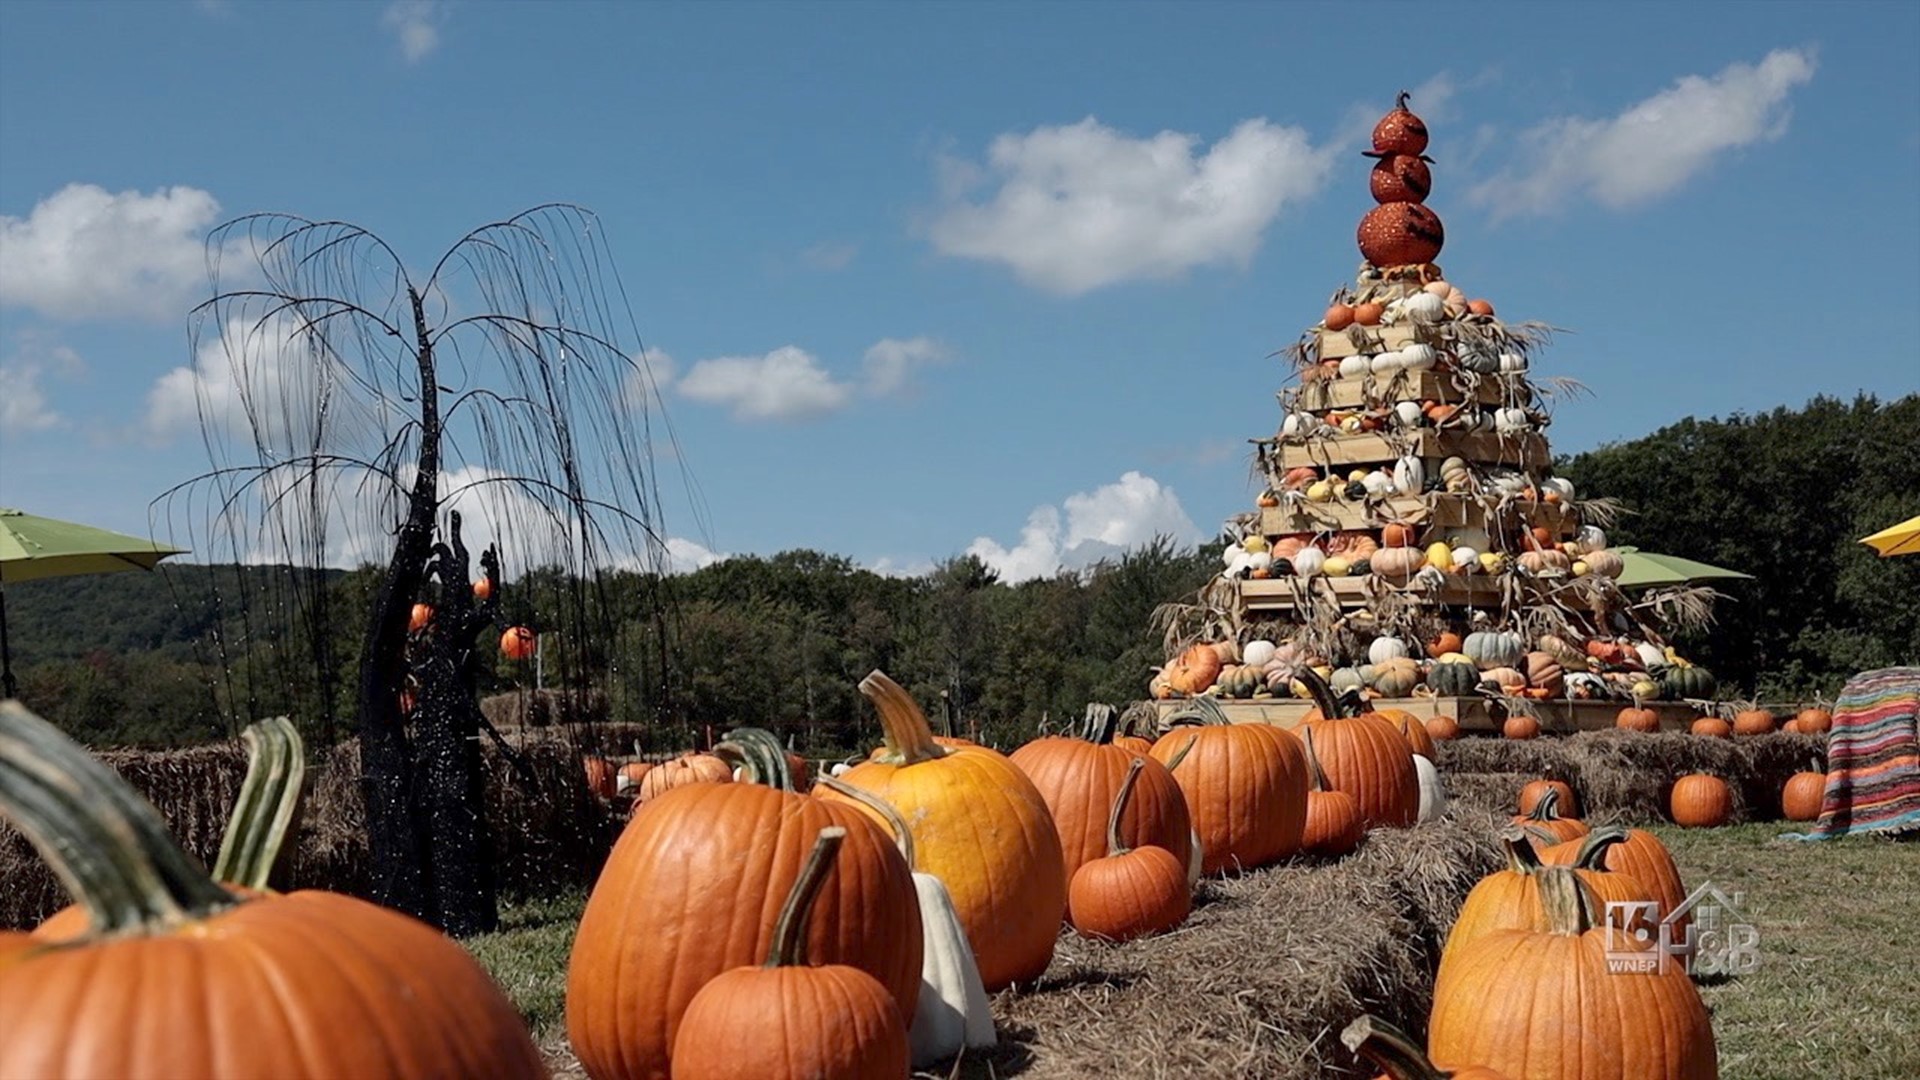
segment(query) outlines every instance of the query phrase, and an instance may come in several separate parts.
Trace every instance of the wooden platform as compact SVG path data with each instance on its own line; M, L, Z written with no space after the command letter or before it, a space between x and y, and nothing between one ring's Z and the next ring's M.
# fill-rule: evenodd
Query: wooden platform
M1377 590L1410 592L1431 603L1444 606L1499 608L1502 598L1498 580L1490 576L1449 574L1438 588L1428 589L1394 585L1374 575L1335 577L1319 575L1309 579L1312 598L1322 603L1336 603L1345 611L1364 607L1375 601ZM1249 613L1293 612L1297 606L1293 582L1300 579L1270 578L1266 579L1243 579L1236 582L1242 607ZM1557 604L1571 610L1584 610L1589 606L1585 598L1575 590L1555 587L1557 583L1572 579L1526 579L1522 586L1534 592L1536 602Z
M1332 379L1311 378L1286 391L1294 408L1312 412L1373 406L1384 407L1403 400L1463 403L1470 399L1449 376L1429 370L1403 374L1391 379L1368 376ZM1525 383L1511 383L1496 374L1481 377L1473 389L1472 400L1484 405L1502 405L1513 399L1523 403L1531 398L1531 392L1517 393L1514 388Z
M1280 506L1260 510L1260 533L1270 538L1293 533L1339 530L1377 529L1390 522L1492 531L1493 505L1474 495L1435 493L1427 497L1399 496L1362 502L1336 499L1321 503L1295 498L1284 498ZM1565 504L1508 503L1507 511L1530 527L1544 527L1559 535L1569 535L1578 522L1576 514Z
M1456 718L1465 732L1498 733L1507 715L1501 699L1484 697L1442 698L1376 699L1368 707L1403 709L1424 720L1439 714ZM1539 718L1544 733L1564 734L1613 728L1619 711L1626 706L1622 702L1553 700L1525 702ZM1310 700L1285 698L1217 701L1234 723L1268 723L1287 728L1296 726L1314 706ZM1663 730L1684 732L1701 713L1694 706L1676 702L1647 702L1642 705L1658 713ZM1178 699L1153 702L1162 718L1185 704Z
M1550 462L1547 442L1540 433L1532 431L1506 435L1435 430L1422 430L1405 437L1410 455L1425 459L1431 475L1445 458L1456 456L1481 464L1501 464L1529 470L1545 468ZM1401 443L1376 433L1350 433L1317 438L1305 443L1284 443L1273 448L1280 468L1383 465L1397 461L1403 454Z

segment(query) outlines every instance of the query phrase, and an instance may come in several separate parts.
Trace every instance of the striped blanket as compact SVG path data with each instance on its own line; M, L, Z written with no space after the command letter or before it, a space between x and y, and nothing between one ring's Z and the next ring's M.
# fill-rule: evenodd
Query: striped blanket
M1829 839L1860 831L1920 832L1920 667L1899 667L1861 673L1848 681L1835 707L1833 725L1828 744L1828 776L1821 814L1811 833L1793 836L1798 839Z

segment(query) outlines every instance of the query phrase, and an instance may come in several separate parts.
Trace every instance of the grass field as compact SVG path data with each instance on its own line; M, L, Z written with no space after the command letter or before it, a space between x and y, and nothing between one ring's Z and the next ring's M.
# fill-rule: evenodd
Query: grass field
M1813 1076L1847 1077L1851 1080L1913 1080L1920 1072L1920 889L1920 845L1864 838L1815 845L1777 841L1782 824L1766 823L1711 830L1654 829L1674 852L1690 889L1707 880L1744 897L1743 915L1758 929L1760 960L1756 971L1701 987L1714 1019L1722 1076L1739 1080L1801 1080ZM561 1075L579 1075L564 1044L565 966L583 897L574 896L509 908L502 931L468 943L514 999Z

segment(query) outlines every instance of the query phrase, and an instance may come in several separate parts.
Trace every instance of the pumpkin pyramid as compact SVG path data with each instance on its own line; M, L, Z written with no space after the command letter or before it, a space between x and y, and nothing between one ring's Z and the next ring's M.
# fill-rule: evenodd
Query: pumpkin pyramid
M1556 382L1532 380L1533 359L1550 341L1546 325L1504 322L1487 300L1471 299L1434 264L1444 242L1444 226L1426 203L1433 185L1427 130L1404 94L1374 129L1370 191L1377 205L1361 219L1356 238L1364 260L1355 282L1336 291L1322 320L1287 350L1297 380L1279 393L1283 416L1274 436L1255 439L1257 470L1267 483L1253 511L1229 519L1222 575L1188 608L1181 643L1206 642L1228 658L1218 674L1190 662L1171 663L1150 686L1153 696L1294 697L1296 664L1319 668L1335 687L1385 699L1494 697L1515 701L1698 698L1711 694L1711 677L1672 655L1660 627L1613 583L1623 567L1602 529L1616 508L1605 500L1581 500L1570 482L1552 475L1547 430Z

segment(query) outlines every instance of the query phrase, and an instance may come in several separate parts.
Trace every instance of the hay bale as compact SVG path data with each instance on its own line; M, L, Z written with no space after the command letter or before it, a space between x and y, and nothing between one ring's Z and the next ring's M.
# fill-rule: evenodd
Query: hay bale
M1450 808L1473 808L1504 817L1513 815L1517 806L1519 790L1528 777L1517 773L1503 773L1457 772L1448 771L1443 774L1443 781L1448 793Z
M510 728L545 728L559 726L590 725L606 722L611 715L607 695L597 688L571 689L521 689L488 696L479 701L482 714L495 728L505 731Z

